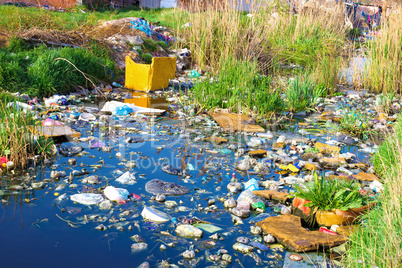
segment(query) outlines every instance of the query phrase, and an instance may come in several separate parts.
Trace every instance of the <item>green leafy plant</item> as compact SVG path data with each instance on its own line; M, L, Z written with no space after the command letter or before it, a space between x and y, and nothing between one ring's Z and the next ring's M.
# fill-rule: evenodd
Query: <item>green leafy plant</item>
M350 30L349 33L350 37L353 38L357 38L361 36L362 34L362 30L359 28L354 28Z
M203 108L209 109L220 108L229 109L234 112L240 112L249 113L253 111L255 115L259 115L267 117L272 113L279 112L283 109L284 104L279 91L272 87L271 82L271 77L258 75L258 67L256 62L242 61L232 59L222 61L220 66L219 75L215 77L210 76L208 79L196 84L192 90L192 96L196 104Z
M32 131L32 128L35 124L34 114L29 111L25 112L17 106L15 102L8 102L12 97L6 95L9 93L2 93L2 97L0 100L0 117L5 119L0 125L0 156L6 155L14 163L17 168L25 168L29 158L38 155L45 157L54 153L53 148L53 140L42 137L36 137Z
M396 95L395 92L390 92L388 93L383 93L379 95L378 96L376 102L377 100L377 106L376 108L377 112L383 112L387 114L389 114L391 110L391 107L392 101Z
M369 121L372 118L367 115L363 114L362 112L353 110L347 109L343 115L340 118L338 127L340 131L356 137L362 140L367 140L370 136L375 134L375 131L370 128Z
M314 173L314 180L306 184L301 187L297 185L293 186L298 190L294 195L297 197L311 201L303 206L310 207L314 210L330 211L336 209L347 211L347 210L361 207L367 204L368 200L365 196L361 195L359 191L360 189L359 185L354 182L349 182L341 180L327 180L324 175L319 178L318 173Z
M312 110L312 107L317 104L320 97L326 93L326 89L323 87L317 87L309 76L306 75L302 78L298 77L293 80L289 81L286 92L286 98L288 109L292 112L296 113L301 111Z
M319 149L315 147L308 147L310 148L306 148L305 151L307 153L319 153Z

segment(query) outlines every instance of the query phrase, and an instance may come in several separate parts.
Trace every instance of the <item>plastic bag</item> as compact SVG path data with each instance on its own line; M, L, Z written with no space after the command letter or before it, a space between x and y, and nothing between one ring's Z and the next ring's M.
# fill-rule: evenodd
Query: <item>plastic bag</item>
M114 201L121 203L126 203L126 201L124 200L128 199L129 192L125 189L121 188L116 188L112 186L107 186L104 190L104 194L109 200Z
M104 200L103 196L101 194L89 193L83 193L79 194L76 194L71 196L70 199L75 202L86 205L91 205L103 202Z
M263 201L249 190L244 190L239 196L237 200L238 203L242 201L246 201L251 205L258 202L263 202Z
M253 178L253 179L248 180L245 184L244 182L244 189L247 190L253 191L257 190L261 190L259 188L258 181Z
M136 182L136 178L134 174L128 171L126 172L118 178L117 177L116 181L123 184L129 184L131 185L135 183Z
M116 108L115 113L115 115L124 116L130 115L129 114L134 112L134 110L128 106L126 105L122 106L120 106Z
M266 207L264 203L262 202L255 202L257 203L253 203L252 206L253 208L258 209L256 208L261 209L265 211Z

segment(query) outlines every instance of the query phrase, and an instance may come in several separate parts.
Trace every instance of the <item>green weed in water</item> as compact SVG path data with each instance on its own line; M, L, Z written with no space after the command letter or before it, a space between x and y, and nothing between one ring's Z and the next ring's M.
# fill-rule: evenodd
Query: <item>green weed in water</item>
M325 88L321 87L317 87L309 76L306 75L302 78L298 77L294 79L289 81L286 92L286 102L288 110L295 113L302 111L311 110L318 102L319 98L323 96L326 92Z
M339 126L339 130L350 135L358 138L364 141L367 140L371 136L375 134L375 131L370 128L369 124L370 116L366 115L359 111L346 110L344 114L340 117Z
M313 209L318 209L324 211L330 211L336 209L338 209L346 211L350 209L362 207L368 203L368 199L359 193L360 185L352 181L349 182L341 180L328 180L322 175L320 179L316 172L314 175L314 180L302 186L294 185L297 191L294 195L297 197L311 201L303 206L310 207Z
M205 109L211 109L218 108L229 109L233 112L241 112L248 113L253 112L257 115L265 116L282 110L284 105L279 92L271 87L271 77L259 76L257 70L257 62L227 60L221 63L218 77L214 78L211 77L207 80L196 84L192 90L195 102Z
M14 102L8 102L12 97L5 97L9 93L2 93L2 98L0 102L0 117L6 119L2 121L0 131L0 156L6 156L14 163L17 168L25 168L28 162L28 158L37 155L44 157L52 153L53 145L53 141L42 137L36 137L31 130L35 123L33 115L30 111L25 112L16 106Z

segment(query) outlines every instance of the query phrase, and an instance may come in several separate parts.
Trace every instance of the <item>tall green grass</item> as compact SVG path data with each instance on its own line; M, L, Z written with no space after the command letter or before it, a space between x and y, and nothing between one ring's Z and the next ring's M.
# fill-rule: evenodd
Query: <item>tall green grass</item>
M365 77L365 85L374 91L388 93L392 92L401 93L402 91L401 79L402 75L402 53L401 49L402 45L402 8L393 9L391 16L387 19L382 19L381 29L378 34L372 42L368 43L368 50L369 48L368 56L371 60L368 69L368 73Z
M272 81L270 77L262 76L258 75L258 67L256 62L231 60L229 59L221 62L218 76L213 79L211 75L208 80L196 84L192 90L192 94L195 102L201 107L209 110L210 109L218 108L229 109L233 112L241 112L249 114L253 112L257 115L263 115L267 116L272 113L281 111L284 107L284 103L281 98L280 92L271 86ZM211 78L215 81L210 82Z
M272 12L269 8L263 13L267 22L270 23L270 34L268 37L272 48L279 53L284 60L306 66L316 66L318 62L325 56L337 56L342 49L346 41L345 37L347 32L343 25L343 21L342 10L335 6L329 13L322 10L317 12L304 12L295 16L287 12L276 12L274 16Z
M42 29L49 29L62 31L71 30L80 30L91 31L93 27L101 20L109 20L118 19L126 17L133 17L144 18L154 23L159 22L166 26L172 27L176 27L176 21L172 9L142 9L133 7L121 9L104 8L97 10L83 10L87 13L82 13L78 8L72 12L60 12L31 7L27 8L21 7L0 5L0 31L8 33L15 33L19 31L35 28Z
M289 80L288 85L286 91L286 102L288 110L295 113L302 111L311 110L318 102L320 97L324 96L326 93L326 89L322 87L318 87L312 80L310 76L304 74L304 77L298 77L293 80Z
M247 17L245 13L237 11L232 2L227 0L221 1L212 1L206 6L200 1L195 1L191 6L192 12L176 9L176 15L179 25L189 22L192 27L177 27L177 35L181 37L177 46L183 46L187 47L191 50L193 61L200 67L216 74L220 70L219 66L222 61L234 59L244 61L248 60L252 61L256 59L265 57L269 60L267 56L267 52L269 48L267 37L269 34L267 24L255 17Z
M13 161L16 168L25 168L28 163L28 159L36 155L40 155L41 157L45 157L51 153L53 144L52 140L49 140L43 137L36 137L31 130L35 123L34 115L30 111L26 112L16 106L15 101L19 100L8 93L2 92L0 94L0 117L3 119L0 124L0 156L6 156L11 161ZM14 104L11 106L8 104Z
M23 92L35 96L43 97L56 93L64 94L70 92L75 86L79 85L83 86L90 85L87 80L76 68L85 73L95 81L103 80L108 81L112 78L108 76L107 69L116 71L115 64L107 53L100 48L95 46L91 49L77 48L48 49L45 45L32 49L26 49L22 40L17 39L11 41L8 49L0 49L0 87L11 92ZM71 64L62 59L69 60Z
M351 237L349 243L349 248L343 261L346 267L401 267L402 259L402 204L401 200L402 192L402 123L400 119L394 132L389 135L387 140L381 145L378 152L374 155L373 160L376 171L383 176L384 188L379 197L379 202L376 208L363 217L364 222L362 228L358 229Z
M347 29L343 27L343 9L337 6L332 8L328 11L321 10L317 12L303 12L296 16L292 15L288 7L280 5L277 0L268 3L262 8L248 16L232 7L231 1L224 0L206 7L201 4L192 7L193 12L189 12L177 10L177 20L182 23L190 21L191 27L178 27L177 34L181 37L179 45L187 47L191 50L194 63L204 69L217 74L220 70L219 66L222 59L251 60L257 59L261 70L266 74L280 74L284 71L279 67L290 63L302 65L305 70L315 73L315 82L322 84L328 88L334 88L338 81L339 70L342 66L343 59L340 54L346 41ZM238 1L239 5L243 1Z

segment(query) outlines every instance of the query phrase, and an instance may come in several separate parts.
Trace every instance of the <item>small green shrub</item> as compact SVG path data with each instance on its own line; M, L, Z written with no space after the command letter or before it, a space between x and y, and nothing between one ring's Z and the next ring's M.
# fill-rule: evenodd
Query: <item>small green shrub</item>
M253 62L232 60L226 60L221 63L218 77L212 77L202 82L197 83L192 90L194 101L202 107L208 109L220 108L229 109L234 112L241 112L248 113L252 111L257 115L265 115L266 118L270 113L280 112L284 105L279 91L272 88L271 81L271 77L257 75L258 71L257 63Z
M306 75L302 78L298 77L288 82L286 93L286 100L288 111L296 113L301 111L312 110L313 106L317 104L320 97L324 95L326 90L322 87L317 87L309 76Z
M26 93L39 97L48 96L56 92L63 94L67 94L77 85L91 86L91 84L77 69L83 72L93 81L107 81L111 78L107 75L106 68L116 73L115 64L106 51L99 46L93 45L89 50L82 48L71 48L49 49L45 46L41 46L30 50L15 52L9 48L6 50L0 50L0 87L8 91Z
M362 30L359 28L352 28L354 29L350 29L349 34L350 37L353 38L357 38L361 36L362 36Z
M142 45L143 49L147 52L153 52L157 50L157 42L151 39L145 38L143 39L144 43Z
M346 211L350 209L361 207L368 204L368 199L359 192L360 186L353 181L349 182L341 180L328 180L322 175L320 179L316 172L314 175L314 180L302 186L294 185L297 191L294 196L311 201L303 206L310 207L314 210L317 209L324 211L330 211L336 209L338 209Z
M153 58L151 54L147 53L142 53L141 57L140 57L142 61L146 64L151 64L152 62L152 58Z
M375 134L375 131L370 128L369 122L371 118L370 116L366 115L359 111L347 109L341 117L340 117L338 129L342 132L346 133L350 135L358 138L364 141L368 139L371 136Z

